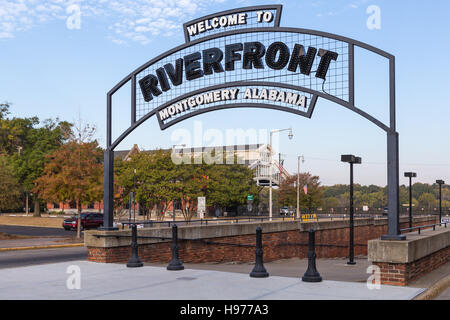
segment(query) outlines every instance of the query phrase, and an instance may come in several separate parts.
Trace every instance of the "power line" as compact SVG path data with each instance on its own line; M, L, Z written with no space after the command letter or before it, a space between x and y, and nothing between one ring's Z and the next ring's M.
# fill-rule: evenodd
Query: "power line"
M437 166L449 166L450 168L450 163L444 164L439 164L419 163L401 163L400 161L399 165L406 166L432 166L430 167ZM338 163L342 162L338 159L325 158L311 157L305 154L305 159L315 160L320 161L334 162ZM377 162L365 161L364 164L377 165L385 165L388 163L386 162ZM298 155L288 154L284 154L284 156L291 158L297 158Z

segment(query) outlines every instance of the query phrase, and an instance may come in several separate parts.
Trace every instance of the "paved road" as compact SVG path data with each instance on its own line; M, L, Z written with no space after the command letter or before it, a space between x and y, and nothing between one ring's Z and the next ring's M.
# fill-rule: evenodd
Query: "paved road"
M87 260L87 251L85 247L76 247L72 248L60 248L50 249L28 250L12 251L0 252L0 269L20 267L61 262L65 262L77 260Z
M62 228L40 227L20 226L0 225L0 232L17 235L31 236L44 237L75 237L76 235L76 231L71 231L67 230L67 231Z

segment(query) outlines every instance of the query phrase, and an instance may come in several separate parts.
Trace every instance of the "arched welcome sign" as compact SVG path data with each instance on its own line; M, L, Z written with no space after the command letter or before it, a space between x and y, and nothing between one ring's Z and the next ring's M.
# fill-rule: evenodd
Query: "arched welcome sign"
M113 229L113 152L116 146L137 127L153 115L157 117L161 130L196 115L221 109L246 107L267 108L288 112L311 118L318 99L327 99L359 114L375 124L387 133L388 157L388 190L389 230L386 239L401 239L399 228L399 199L398 136L395 126L395 56L359 41L328 33L304 29L280 27L282 5L269 5L242 8L225 11L203 17L183 24L185 43L160 55L141 66L118 83L107 95L107 147L105 155L104 229ZM354 105L354 47L366 49L389 60L390 70L390 124L386 125ZM112 96L127 83L131 83L131 125L114 142L111 138Z

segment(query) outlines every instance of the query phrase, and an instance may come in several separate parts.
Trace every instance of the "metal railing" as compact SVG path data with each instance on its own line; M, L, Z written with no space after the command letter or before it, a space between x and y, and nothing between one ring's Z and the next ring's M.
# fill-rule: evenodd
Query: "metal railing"
M447 227L447 223L439 223L435 224L422 226L418 226L409 228L400 229L400 232L409 231L411 231L418 230L418 234L421 234L421 230L430 228L434 228L433 229L434 232L436 230L436 226L440 226L444 225L445 229Z
M140 221L122 220L117 221L116 223L121 224L123 230L126 225L142 225L151 227L159 225L165 225L170 228L174 224L182 224L193 225L198 224L207 226L212 223L227 223L225 222L236 223L260 221L261 222L270 220L270 217L266 216L260 216L256 217L252 216L246 217L237 217L215 218L184 220L175 220L177 221L169 220L164 221L158 220L144 220ZM327 220L333 221L334 220L342 220L349 219L350 214L331 214L317 213L317 222ZM355 213L353 218L387 218L387 215L367 213ZM297 218L296 215L291 216L278 216L272 217L272 221L298 221L302 222L302 218ZM434 216L430 214L414 214L414 217ZM304 222L312 222L309 218ZM406 217L406 215L402 215L401 217ZM301 214L307 214L306 212Z
M268 217L242 217L240 218L236 217L234 218L220 218L204 219L182 220L173 221L173 220L162 221L156 220L132 221L126 220L128 221L117 221L117 223L121 224L123 229L125 225L150 225L151 228L154 225L167 224L168 227L170 227L174 224L193 224L197 223L208 225L208 222L218 222L222 221L235 223L239 223L239 221L243 222L247 220L247 222L258 221L262 221L271 219Z

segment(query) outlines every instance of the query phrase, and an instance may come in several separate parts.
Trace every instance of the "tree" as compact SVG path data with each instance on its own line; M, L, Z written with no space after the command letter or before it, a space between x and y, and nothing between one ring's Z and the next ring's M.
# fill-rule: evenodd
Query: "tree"
M37 192L42 199L49 201L62 198L75 200L78 210L78 220L77 237L81 238L81 212L82 204L88 204L94 201L101 201L103 194L103 151L98 145L97 141L90 141L95 128L87 126L82 128L78 128L77 139L73 139L69 142L63 145L57 150L47 157L48 163L45 165L42 176L35 180L36 186L33 190L36 194Z
M204 185L202 188L203 194L206 198L206 204L209 206L213 206L222 208L229 207L235 207L246 203L248 194L254 196L253 202L258 203L258 188L255 181L253 179L253 171L246 166L234 162L233 164L204 164L201 169L201 173Z
M37 117L25 118L1 119L0 148L9 156L9 160L16 176L24 191L28 193L35 187L35 180L42 175L47 155L51 154L69 138L71 133L71 124L65 121L53 120L49 119L42 122L42 126L38 127L41 124ZM35 195L34 200L35 208L34 215L40 216L40 200L38 195Z
M437 204L437 201L434 195L430 193L423 193L419 198L418 200L421 207L423 207L429 211Z
M339 207L339 202L338 198L334 197L323 198L323 209L326 210L337 209L335 208Z
M155 207L159 218L163 218L169 204L174 200L181 199L181 210L185 221L190 221L196 212L198 196L205 196L207 206L217 206L221 207L234 206L245 203L248 194L256 194L258 190L254 181L252 171L246 167L238 164L226 165L207 164L202 161L192 161L187 163L175 164L172 160L170 151L158 150L150 153L142 152L134 155L127 161L115 159L115 172L118 185L117 189L123 196L117 203L126 204L129 200L129 193L134 190L134 170L136 170L136 199L147 215Z
M17 179L14 175L11 166L5 156L0 156L0 212L13 209L16 209L21 206L21 196L22 192L21 187Z
M323 198L323 191L319 181L319 176L313 176L309 173L303 173L299 175L300 187L299 201L301 210L310 210L317 207L321 206ZM281 185L278 191L279 195L279 201L278 199L279 206L297 206L297 190L296 186L297 180L297 175L292 175L285 180ZM307 194L304 193L303 188L307 184Z

